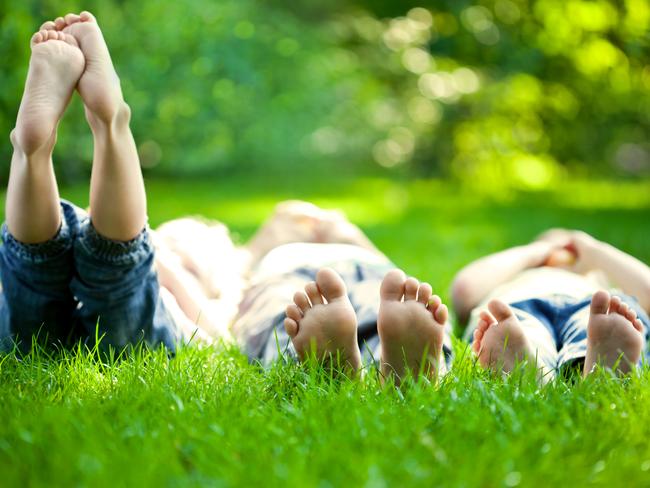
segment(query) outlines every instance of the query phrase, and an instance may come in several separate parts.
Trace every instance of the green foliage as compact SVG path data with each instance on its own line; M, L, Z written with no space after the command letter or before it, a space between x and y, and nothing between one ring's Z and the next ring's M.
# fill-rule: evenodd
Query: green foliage
M375 160L387 166L415 164L424 170L442 167L468 181L483 185L501 185L505 180L523 188L542 188L564 177L566 167L578 174L609 173L635 175L650 174L650 43L650 8L646 2L631 0L626 2L565 0L488 0L477 2L420 2L433 8L413 7L405 16L390 18L380 23L366 14L339 21L341 35L357 54L364 71L370 71L392 89L391 97L377 98L373 120L378 127L387 129L387 137L374 146ZM383 12L396 10L396 2L363 2L368 8Z
M156 1L130 2L105 1L85 2L44 2L33 0L3 7L2 26L2 103L5 108L0 123L0 131L8 134L15 120L28 61L30 36L43 20L83 8L91 9L98 18L112 53L125 95L133 113L132 125L139 148L143 166L170 172L207 171L235 165L264 167L301 164L322 156L312 135L330 120L343 131L361 123L354 116L354 101L359 91L379 85L367 74L357 73L355 67L339 62L346 55L328 40L322 29L306 26L290 13L250 0L215 2L200 0L161 3ZM56 155L65 162L63 172L78 173L81 164L87 165L92 155L92 140L81 110L81 103L77 103L62 124ZM361 158L364 142L351 137L346 143L346 154ZM8 162L11 147L3 143L0 158Z
M29 0L21 2L0 2L0 106L0 133L8 134L14 124L29 56L28 38L43 20L83 8L93 10L100 20L133 114L133 126L143 166L157 173L203 173L227 168L256 169L291 169L317 162L343 169L368 169L378 165L420 174L449 174L480 184L544 188L563 178L567 172L580 175L611 174L639 176L650 174L650 45L650 8L645 0L537 0L501 0L421 2L369 1L287 2L183 0L178 2L95 0L90 2ZM71 178L86 171L92 154L92 142L78 99L61 125L56 157L63 162L60 175ZM1 168L6 172L11 149L6 138L0 147Z

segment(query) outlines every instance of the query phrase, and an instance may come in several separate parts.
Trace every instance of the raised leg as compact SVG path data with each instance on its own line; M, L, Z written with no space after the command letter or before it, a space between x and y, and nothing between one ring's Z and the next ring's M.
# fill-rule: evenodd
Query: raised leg
M94 136L94 151L90 190L91 221L98 233L107 238L118 241L128 241L136 237L146 225L146 196L136 146L129 126L130 118L130 109L124 101L119 81L114 69L107 46L94 16L86 11L79 15L71 14L58 18L48 28L72 36L77 42L86 60L86 66L78 84L78 90L84 102L87 118Z
M77 86L85 106L87 118L94 135L94 156L91 180L90 201L91 205L90 220L86 218L80 223L74 244L75 275L68 286L81 305L75 310L75 317L84 327L92 342L96 333L104 338L101 344L121 347L143 341L152 346L164 345L173 351L181 333L160 298L158 280L153 268L154 251L146 225L146 202L143 182L135 145L129 126L130 111L123 99L118 79L101 32L93 16L86 11L80 15L70 14L45 24L43 28L56 35L65 35L74 39L85 59L85 67Z
M43 29L31 38L32 54L23 97L19 110L15 129L10 136L14 149L7 192L6 223L2 230L3 245L0 249L0 273L2 277L3 294L0 300L0 348L7 349L17 342L23 351L29 350L33 336L38 336L39 342L61 343L74 338L72 313L77 304L68 286L73 274L72 257L72 233L76 232L78 222L75 209L67 204L60 204L52 162L52 152L56 139L56 129L84 67L84 58L74 38L66 34Z
M61 224L59 196L52 163L52 152L56 139L56 129L84 68L84 58L73 36L60 32L43 30L33 35L31 42L32 54L23 97L19 110L15 129L10 136L14 151L12 158L6 204L6 219L9 232L19 241L25 243L41 243L53 238Z

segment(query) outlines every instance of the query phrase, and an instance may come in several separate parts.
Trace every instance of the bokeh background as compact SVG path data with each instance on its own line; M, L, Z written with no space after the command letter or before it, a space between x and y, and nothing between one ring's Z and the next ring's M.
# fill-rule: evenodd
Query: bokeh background
M92 1L2 0L0 4L0 133L4 134L0 151L0 174L6 179L11 150L7 135L14 124L29 57L28 39L42 21L71 11L92 10L98 17L114 57L126 97L133 110L133 127L143 167L148 177L223 175L236 172L256 176L309 171L350 175L370 174L450 178L483 186L541 190L568 178L643 178L650 175L650 3L646 0L485 0L481 1L341 0L268 0ZM93 143L77 99L61 125L56 153L60 181L74 182L88 175Z
M227 223L236 242L245 242L280 200L297 198L344 210L399 267L432 285L447 303L451 278L460 267L485 254L526 242L553 225L583 229L650 264L650 0L0 0L0 180L6 181L11 153L8 134L13 127L28 66L30 37L44 20L88 8L98 16L133 113L132 126L145 173L151 226L180 215L198 214ZM541 388L518 375L495 381L463 367L439 388L375 389L373 382L352 386L282 366L262 374L225 354L189 349L169 363L165 353L107 365L81 353L52 360L38 353L30 360L0 359L0 486L136 485L335 486L345 485L556 486L649 486L650 391L647 373L620 381L604 377L573 385L561 380ZM53 161L63 196L86 206L93 142L77 96L61 124Z

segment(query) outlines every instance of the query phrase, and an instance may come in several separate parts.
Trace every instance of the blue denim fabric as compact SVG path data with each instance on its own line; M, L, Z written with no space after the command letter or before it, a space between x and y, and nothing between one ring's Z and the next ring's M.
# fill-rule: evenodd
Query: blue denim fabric
M297 355L290 338L284 329L285 309L287 304L292 303L293 294L311 281L315 281L318 268L312 267L302 267L284 275L260 283L258 290L250 290L250 303L243 302L243 310L233 328L235 335L250 360L266 365L270 365L282 356L295 359ZM380 356L380 343L377 328L380 284L387 271L395 267L391 264L381 265L364 263L356 261L347 261L330 264L332 268L341 276L347 287L348 296L357 316L358 328L357 338L364 364L379 360ZM443 342L443 351L447 369L450 367L452 354L451 329L448 323Z
M585 358L587 347L587 329L591 296L580 299L563 295L554 295L547 297L530 299L510 304L523 326L528 331L527 336L532 343L532 347L538 350L538 359L549 369L560 369L577 361ZM611 292L636 311L639 318L644 325L646 345L650 337L650 320L645 312L634 298L615 291ZM646 357L642 360L650 360L650 353L646 346L644 349Z
M126 346L142 342L152 347L162 344L173 352L179 337L175 323L161 301L157 277L153 269L154 250L147 229L130 242L112 241L97 234L86 212L65 201L61 201L62 225L56 236L49 241L39 244L25 244L18 241L8 232L6 224L2 228L3 245L0 249L0 275L4 292L0 296L0 350L9 350L17 343L22 352L29 350L33 336L38 336L39 342L49 345L67 345L82 338L91 348L99 338L101 349L111 346L120 349Z

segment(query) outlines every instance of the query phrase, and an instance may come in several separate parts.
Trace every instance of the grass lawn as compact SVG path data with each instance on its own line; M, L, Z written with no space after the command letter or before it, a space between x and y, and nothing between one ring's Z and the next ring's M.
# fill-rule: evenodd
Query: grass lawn
M457 368L436 387L422 383L402 390L381 386L372 374L363 382L332 380L324 370L282 364L265 371L247 363L238 352L187 348L171 361L161 352L139 354L112 365L85 353L65 353L52 358L39 353L20 361L11 355L0 357L0 486L55 485L270 485L335 486L438 485L463 486L650 485L650 367L625 380L612 378L603 372L586 381L558 380L540 388L526 371L499 380L476 370L469 357L458 358ZM395 182L379 179L359 179L337 184L319 180L256 181L240 177L219 182L149 182L151 224L189 213L200 213L226 222L240 241L247 239L280 199L299 198L344 209L397 265L431 284L445 297L454 271L477 256L528 240L549 226L579 227L650 263L650 187L649 183L566 182L556 190L533 194L463 189L442 181ZM85 205L86 187L66 188L63 195Z

